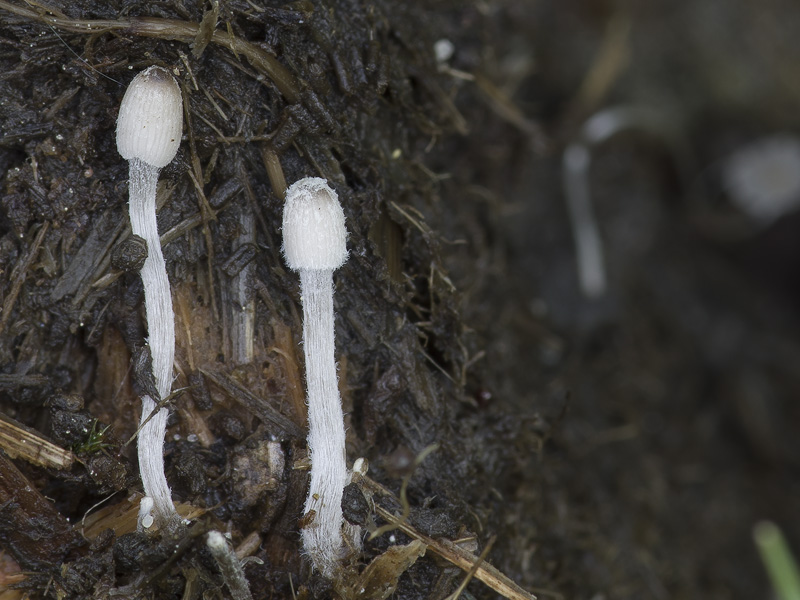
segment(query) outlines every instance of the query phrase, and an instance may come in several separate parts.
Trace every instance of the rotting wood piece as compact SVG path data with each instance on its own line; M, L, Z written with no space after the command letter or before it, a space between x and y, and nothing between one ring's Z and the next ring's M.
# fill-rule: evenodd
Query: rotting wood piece
M30 245L24 258L17 263L13 270L9 279L13 282L10 290L3 303L2 310L2 316L0 316L0 333L3 332L12 313L12 309L15 303L27 276L29 270L34 260L38 254L39 249L50 226L49 222L46 220L37 233L32 244Z
M142 496L140 492L136 492L121 501L105 506L90 514L86 515L78 525L84 537L93 541L104 531L108 529L112 529L117 537L136 531L139 506ZM186 520L193 521L204 515L206 510L187 503L175 503L175 508L178 514Z
M0 376L0 390L12 390L25 387L43 387L49 384L50 380L46 377L42 375L28 375L4 374Z
M44 497L4 454L0 452L0 544L10 552L23 569L41 571L55 568L71 550L85 543L81 537L61 514L56 510L55 506Z
M270 403L256 396L229 376L223 373L201 369L202 374L219 387L232 398L244 406L265 423L270 423L278 428L284 433L292 437L300 438L304 437L304 432L295 423L272 407Z
M20 458L37 465L48 468L63 469L69 469L76 458L73 453L60 447L46 439L36 432L8 417L0 414L0 446L11 459Z
M295 416L295 421L304 428L307 426L307 408L305 402L305 393L302 376L300 371L299 362L296 352L296 345L293 338L291 328L284 323L277 320L271 320L275 343L269 350L279 356L283 363L283 368L287 393Z

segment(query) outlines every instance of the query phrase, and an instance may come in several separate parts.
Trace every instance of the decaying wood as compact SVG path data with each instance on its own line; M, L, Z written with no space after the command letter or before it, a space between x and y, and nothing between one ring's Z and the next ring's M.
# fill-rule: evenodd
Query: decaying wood
M345 598L368 598L372 600L385 600L391 596L397 588L400 576L406 572L420 557L424 556L427 548L425 544L418 540L412 540L409 544L391 546L367 565L353 585L341 595Z
M264 421L273 424L286 434L299 438L304 438L305 434L301 428L273 407L269 402L254 395L225 373L201 369L202 374L219 387L232 398L244 406L254 414Z
M0 545L11 552L22 568L34 570L45 570L61 563L69 551L85 542L50 501L45 498L27 478L4 454L0 452Z
M108 529L112 529L117 537L136 531L139 506L142 494L137 492L121 501L102 508L86 516L79 524L82 534L89 540L95 539L99 534ZM206 511L185 503L175 503L175 507L179 515L185 519L194 520L203 515Z
M60 447L45 439L38 433L8 417L0 414L0 446L11 459L20 458L37 465L48 468L63 469L69 469L76 458L73 453Z
M9 319L14 305L31 266L38 253L40 247L49 228L50 224L46 221L40 228L33 242L24 258L18 262L11 274L10 279L13 283L9 293L4 300L0 317L0 334L4 331Z
M69 294L74 294L81 288L87 287L85 283L101 264L104 258L108 257L111 247L127 224L123 221L116 220L112 210L108 210L101 215L84 243L69 264L51 292L51 300L58 301ZM77 294L76 301L85 294Z
M296 420L302 427L306 427L307 417L307 408L305 402L305 392L297 354L291 330L286 324L273 320L272 324L275 340L275 345L269 349L279 355L282 360L288 394Z

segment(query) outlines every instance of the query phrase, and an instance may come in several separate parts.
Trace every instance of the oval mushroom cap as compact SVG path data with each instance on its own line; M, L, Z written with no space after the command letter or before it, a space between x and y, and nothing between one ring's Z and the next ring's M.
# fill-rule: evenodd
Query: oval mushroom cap
M287 265L294 270L308 269L323 270L336 270L347 260L345 217L336 193L322 178L304 178L291 185L287 191L283 215L283 249Z
M148 164L158 168L166 166L175 156L181 140L183 111L181 91L176 81L170 73L161 67L151 66L137 75L128 87L122 101L117 122L117 145L120 155L127 160L137 158Z

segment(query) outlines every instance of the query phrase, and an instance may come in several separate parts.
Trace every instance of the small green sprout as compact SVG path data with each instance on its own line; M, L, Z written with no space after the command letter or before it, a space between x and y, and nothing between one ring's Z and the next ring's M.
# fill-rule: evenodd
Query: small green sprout
M98 420L94 419L91 429L85 441L74 446L73 451L77 454L93 454L113 446L111 443L104 441L105 435L110 428L110 425L106 426L101 429L98 428Z
M760 553L775 592L780 600L800 600L800 572L783 535L778 527L771 522L763 521L756 525L753 533L757 547Z

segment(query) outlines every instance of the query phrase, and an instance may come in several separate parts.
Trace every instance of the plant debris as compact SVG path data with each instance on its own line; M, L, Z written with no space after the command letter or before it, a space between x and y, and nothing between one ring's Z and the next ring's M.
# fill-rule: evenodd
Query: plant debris
M209 531L226 535L226 562L239 561L253 598L533 598L752 598L768 593L749 532L764 517L778 523L792 545L800 538L792 492L800 451L795 433L800 348L797 214L756 224L732 202L716 166L753 140L797 130L797 92L790 76L800 50L794 31L800 9L775 0L753 7L709 0L638 4L583 2L329 0L194 2L0 0L0 495L0 598L223 598L230 590L205 542ZM304 177L322 177L337 191L345 213L350 258L335 276L336 353L349 465L360 465L343 498L346 527L361 527L363 546L331 581L314 572L299 543L309 476L300 289L281 256L281 217L286 186ZM166 476L187 530L146 535L135 532L141 492L134 442L142 392L152 388L139 266L146 256L127 223L127 166L114 149L119 102L133 74L153 64L171 71L182 90L185 127L177 159L162 171L156 194L159 233L171 283L177 340L165 451ZM671 152L643 131L629 131L594 147L586 177L606 271L603 296L581 295L558 158L593 117L622 104L658 110L688 147Z

